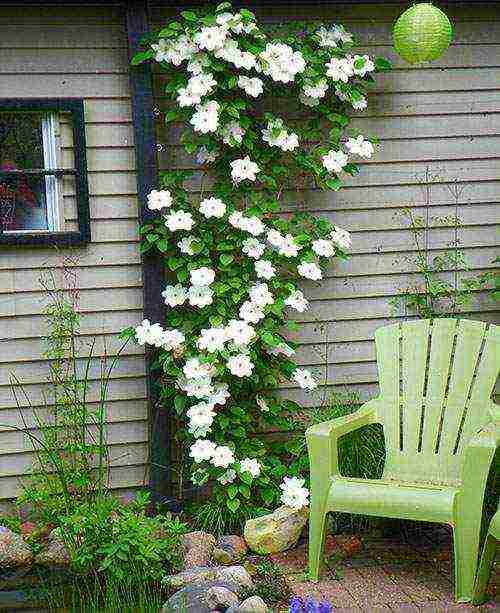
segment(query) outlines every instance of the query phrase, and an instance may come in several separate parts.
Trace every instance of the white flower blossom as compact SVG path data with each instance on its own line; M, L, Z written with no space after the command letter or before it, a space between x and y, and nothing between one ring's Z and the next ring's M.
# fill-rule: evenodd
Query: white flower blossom
M240 229L246 231L254 236L258 236L265 231L265 227L263 223L257 216L253 216L249 217L242 216L240 220L239 225Z
M314 280L318 280L322 279L322 272L320 268L316 263L303 261L297 266L297 270L300 276L309 279Z
M234 454L231 448L227 446L217 446L215 450L212 455L211 462L215 467L227 468L235 462Z
M359 135L355 138L350 138L346 141L345 146L351 153L356 154L363 158L371 158L374 152L374 147L372 143L361 135Z
M258 239L254 238L247 238L243 243L242 250L247 256L255 259L259 259L263 254L265 250L265 244L261 243Z
M361 55L356 55L352 58L353 68L354 74L361 76L365 76L369 72L375 71L375 65L368 55L359 56Z
M200 463L203 461L208 461L212 458L217 446L214 442L204 439L200 439L191 445L189 454L193 459L195 463Z
M339 41L349 44L353 42L353 35L349 32L345 30L343 26L339 25L334 25L329 29L322 27L318 29L317 33L320 42L320 46L327 47L337 47Z
M267 283L258 283L249 288L249 293L251 301L257 306L262 308L266 306L274 303L274 298L269 289Z
M309 306L309 302L305 297L302 291L298 290L294 290L284 301L285 305L290 307L301 313L306 311Z
M299 100L305 105L309 107L314 107L319 105L321 101L317 98L313 98L306 96L302 91L299 95Z
M266 279L268 280L276 276L276 270L271 261L267 260L257 260L255 263L255 269L257 277Z
M302 389L311 390L315 389L318 385L317 381L314 378L309 370L301 368L297 368L293 373L292 377L294 381L296 381Z
M200 362L199 358L194 357L187 360L183 368L183 373L187 379L194 379L202 377L211 376L214 374L215 370L214 366L208 363Z
M215 132L217 130L219 123L219 112L220 106L218 102L212 100L203 104L199 104L195 107L196 109L195 113L191 116L190 123L192 124L195 131L203 133Z
M196 157L196 164L201 165L209 164L213 162L218 158L219 154L217 150L213 150L209 151L206 147L199 147Z
M250 160L249 156L244 157L246 158L237 159L230 163L231 169L231 176L234 182L237 183L241 182L243 180L256 181L256 174L260 172L259 166L254 162Z
M190 272L190 278L192 285L197 286L209 286L214 282L215 278L215 271L207 267L201 267L196 269L192 269Z
M351 60L347 58L331 58L329 62L326 65L327 70L326 74L330 77L335 81L341 81L347 83L350 77L354 75L354 70L353 65Z
M256 399L256 403L259 408L264 412L268 412L270 409L268 402L262 397L257 395Z
M215 417L215 413L213 410L213 405L205 402L201 402L189 408L186 414L189 419L189 431L197 438L206 436L210 430L212 424Z
M195 34L194 41L200 49L205 49L209 51L213 51L223 46L227 36L227 30L225 27L213 26L202 27L200 31Z
M223 126L222 134L223 142L231 146L241 145L245 131L237 121L232 121Z
M293 151L299 144L297 134L288 132L284 127L284 123L281 119L277 118L269 121L266 128L262 130L262 134L263 140L269 144L269 146L275 146L285 151Z
M344 250L346 250L350 248L352 244L352 239L350 233L346 230L336 226L335 230L330 233L331 240L339 247Z
M229 215L228 220L228 222L234 227L238 229L241 229L241 223L243 218L243 214L239 211L234 211Z
M199 94L195 94L187 88L180 88L177 92L177 103L181 108L190 106L194 106L201 103L201 97Z
M200 309L209 305L213 303L214 299L214 294L211 288L206 285L192 285L188 291L188 297L190 305L199 307Z
M135 329L136 340L139 345L143 345L148 344L160 347L162 343L163 328L157 323L153 324L152 325L148 319L144 319Z
M246 458L240 461L240 472L248 472L255 478L259 476L261 471L261 466L257 459L250 458Z
M186 392L186 396L193 396L197 398L205 398L211 395L214 390L212 383L211 377L207 376L203 376L195 379L188 379L178 380L179 388Z
M211 197L203 200L200 204L200 212L207 218L216 217L214 218L219 218L223 217L226 211L226 206L223 201L217 198Z
M238 86L242 89L250 96L256 98L263 92L263 84L262 80L257 77L252 78L242 75L238 79Z
M168 208L173 204L173 199L170 191L166 190L153 190L147 195L148 209L153 210L160 210L164 208Z
M186 68L189 73L194 74L199 74L203 72L205 68L209 66L210 62L208 55L204 53L199 53L192 57L189 61Z
M285 477L280 487L282 490L280 501L285 505L296 510L299 510L308 505L309 490L305 486L305 480L300 478L290 477Z
M181 35L174 41L168 41L165 39L160 39L158 42L151 45L152 48L155 53L155 60L159 62L164 61L172 64L175 66L179 66L183 61L191 59L191 58L198 50L197 46L185 35Z
M189 91L197 95L202 97L212 92L214 88L217 84L217 82L214 78L213 74L209 73L200 73L190 77L186 86Z
M314 84L305 84L303 88L303 93L306 97L315 99L319 99L324 98L328 90L328 84L325 79L321 79L321 80Z
M169 330L165 330L162 336L162 347L169 351L175 350L181 346L185 341L185 335L181 331L174 329Z
M224 349L224 345L227 339L225 329L224 327L211 327L213 328L202 329L197 344L199 349L208 351L209 353L213 353L217 351L221 351Z
M194 285L189 288L188 293L188 298L190 306L195 306L201 308L209 305L213 303L213 290L209 286L199 285Z
M240 318L247 322L252 323L257 323L266 316L265 315L264 312L260 309L258 305L250 301L245 301L241 306L239 312Z
M173 308L174 307L184 304L187 298L187 290L180 284L174 285L170 285L166 286L165 290L161 294L164 299L165 304Z
M217 480L220 484L225 485L231 483L235 480L237 475L236 471L232 469L228 469L224 474L220 476Z
M215 405L225 405L227 401L231 396L229 391L229 387L227 383L218 382L214 384L214 392L208 396L207 401Z
M244 377L251 376L254 366L250 359L247 355L243 354L239 354L229 358L226 363L227 367L232 374L238 377Z
M193 228L194 224L194 220L191 213L181 210L170 213L170 214L165 217L165 224L168 229L172 232L179 230L185 230L189 231Z
M259 55L263 73L271 77L274 81L286 83L293 82L296 74L303 72L306 66L306 63L301 53L293 50L291 47L283 43L267 43L265 49Z
M193 255L194 251L192 247L193 242L197 241L196 240L195 236L190 235L181 239L181 240L176 243L178 247L181 252L187 255Z
M285 257L297 257L298 253L302 248L302 246L297 244L294 238L291 234L287 234L283 239L282 243L278 248L278 253Z
M347 164L348 162L348 156L344 152L331 149L326 155L322 156L322 162L327 171L331 172L340 173Z
M352 105L353 109L358 110L363 110L367 108L368 102L367 104L367 100L364 96L358 100L352 101Z
M320 256L325 257L331 257L335 255L335 248L331 240L319 239L312 242L312 248L315 253Z
M229 322L225 329L227 339L234 342L237 345L248 345L256 335L254 328L245 321L232 319Z

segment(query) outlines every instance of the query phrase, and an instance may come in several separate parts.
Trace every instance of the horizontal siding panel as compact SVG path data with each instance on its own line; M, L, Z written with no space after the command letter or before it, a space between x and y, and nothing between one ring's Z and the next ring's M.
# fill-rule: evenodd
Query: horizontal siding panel
M129 99L116 99L110 98L100 100L88 99L84 101L85 115L86 122L103 123L118 122L116 123L130 122L132 117L131 104Z
M15 408L7 409L0 409L0 432L9 429L8 426L25 427L31 429L37 428L40 419L46 420L50 419L47 407L23 408L21 417L19 409ZM106 422L133 421L146 420L148 414L146 400L135 399L133 400L126 400L106 402ZM99 405L95 403L88 403L88 407L90 411L97 411Z
M117 333L126 328L135 324L142 319L142 310L134 310L110 311L101 310L101 312L94 312L82 318L80 328L80 334L83 336L94 336ZM20 339L35 338L46 335L48 331L48 325L46 317L42 315L38 314L11 318L5 317L0 319L0 339Z
M95 147L87 149L87 169L92 172L101 171L129 171L135 168L135 151L133 147L125 146L126 147L106 145L98 148ZM67 168L73 166L73 151L66 149L62 151L61 160L61 166Z
M86 73L125 73L128 68L127 50L122 48L112 49L103 49L98 53L86 53L79 49L65 49L63 53L59 48L45 49L41 54L39 49L29 48L11 48L2 50L2 62L0 66L0 74L23 74L27 73L36 74L50 74L71 73L75 74ZM4 32L3 26L0 21L0 31Z
M113 467L118 466L126 466L132 464L136 465L145 464L147 460L148 453L147 444L143 444L129 443L125 445L110 445L107 450L109 461L109 465ZM6 476L22 476L31 472L32 466L36 463L37 458L35 453L25 452L1 456L2 474Z
M90 197L90 205L91 219L95 220L100 219L138 218L138 205L136 196L125 196L120 194L115 196L108 196ZM76 202L73 196L66 196L64 200L64 207L66 219L74 221L77 219L76 210Z
M0 48L27 48L35 51L48 48L65 50L70 49L81 48L83 53L88 53L99 49L114 48L126 48L126 37L124 25L115 23L106 23L86 24L79 27L72 23L72 16L67 16L66 23L43 25L39 23L25 23L23 18L18 20L18 24L6 23L1 24L2 35L0 39ZM19 35L22 28L22 36Z
M80 267L89 267L102 265L125 264L135 264L140 262L138 244L124 242L120 244L100 245L91 244L84 248L77 248L72 251L72 256L77 260ZM12 270L18 268L28 269L33 268L50 268L60 265L60 255L53 252L42 252L38 249L22 248L22 259L19 258L19 248L2 248L2 256L0 260L0 270Z
M136 466L114 467L110 469L109 476L109 483L111 488L123 488L143 486L147 483L147 472L142 464ZM13 498L21 493L21 488L18 477L0 477L0 491L5 499Z
M111 96L120 97L129 97L130 93L128 75L97 74L64 74L56 75L40 73L36 75L20 74L13 75L9 74L2 76L2 88L9 92L11 97L25 98L44 97L61 97L104 98ZM33 88L33 79L37 77L37 88Z
M145 378L124 378L120 379L114 379L109 382L107 400L119 400L142 399L146 398L146 383ZM19 406L40 406L44 404L46 399L45 386L41 384L27 385L25 387L28 398L24 396L18 396ZM18 405L12 397L12 390L5 388L0 388L0 406L3 408L14 408ZM89 382L87 397L88 402L97 402L100 398L100 389L99 382Z
M86 118L86 143L88 148L99 147L134 147L134 140L133 127L131 122L117 123L89 123L89 119ZM70 124L61 124L61 146L66 148L73 146L73 136Z
M81 290L79 298L79 309L81 313L101 311L104 304L108 310L123 310L125 305L134 311L142 307L142 291L136 288L118 288L113 291L103 289L87 290ZM31 315L40 313L40 295L36 293L28 293L20 295L15 301L5 296L0 296L0 317L7 316Z
M143 421L135 422L120 422L107 424L106 431L106 438L108 445L143 442L147 442L147 424ZM0 453L0 457L5 454L16 453L21 453L24 451L29 451L33 449L33 443L28 434L23 432L15 431L13 432L2 432L2 438L3 444ZM40 438L40 431L36 429L30 432L31 435ZM88 428L90 434L96 434L95 426L90 425Z

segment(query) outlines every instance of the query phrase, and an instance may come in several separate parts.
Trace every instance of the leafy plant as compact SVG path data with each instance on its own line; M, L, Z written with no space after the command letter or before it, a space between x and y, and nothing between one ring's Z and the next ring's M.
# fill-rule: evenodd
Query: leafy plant
M285 571L280 566L273 562L268 560L263 560L256 565L255 570L252 575L254 586L246 595L247 597L252 596L260 596L267 604L274 605L279 604L289 599L291 594L291 590L286 578Z
M277 388L287 380L308 392L320 385L311 372L298 366L293 358L296 345L285 338L285 325L293 327L288 308L303 312L310 304L296 285L298 280L319 281L333 258L345 259L351 242L349 232L305 211L304 192L311 187L326 190L339 190L345 176L358 174L357 158L371 158L376 138L366 138L350 128L350 109L365 109L367 88L374 82L373 73L390 69L389 61L354 54L355 37L340 26L327 27L318 22L299 22L267 28L261 27L247 8L233 14L230 2L184 12L149 37L133 63L154 60L165 77L166 108L160 112L166 123L174 125L194 171L176 170L162 173L160 186L147 196L151 217L140 229L142 252L156 251L163 256L169 280L163 293L167 307L164 322L145 322L123 333L156 352L155 366L162 374L161 399L176 417L177 444L191 463L190 481L209 490L213 504L196 512L201 524L221 526L238 524L249 510L268 509L280 501L299 508L308 502L304 478L287 470L287 445L271 441L260 432L287 425L285 414L301 411L300 404L278 395ZM286 120L272 112L269 103L278 101L288 114ZM296 212L281 214L284 207Z

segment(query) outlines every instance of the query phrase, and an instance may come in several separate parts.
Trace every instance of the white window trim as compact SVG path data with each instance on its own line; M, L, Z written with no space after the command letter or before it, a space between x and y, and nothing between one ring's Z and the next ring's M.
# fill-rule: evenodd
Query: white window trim
M58 132L58 124L56 115L51 113L42 117L42 139L44 158L44 165L46 170L57 168L58 150L56 136ZM47 208L47 230L51 232L56 232L60 231L62 227L58 180L56 176L46 176L45 179L46 204Z

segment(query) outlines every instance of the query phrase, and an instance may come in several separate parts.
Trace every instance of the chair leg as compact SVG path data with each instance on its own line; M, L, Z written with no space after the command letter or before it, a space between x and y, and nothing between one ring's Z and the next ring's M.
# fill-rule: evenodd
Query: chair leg
M496 551L496 540L493 536L488 535L485 542L478 570L475 584L473 604L480 604L486 601L486 589L489 581L492 565Z
M309 520L309 575L312 580L318 580L323 560L325 537L326 513L324 509L324 505L317 505L311 504Z
M479 541L481 522L481 516L477 520L469 523L459 522L454 528L454 556L455 578L455 600L458 602L469 602L473 599L474 584L478 561Z

